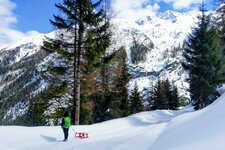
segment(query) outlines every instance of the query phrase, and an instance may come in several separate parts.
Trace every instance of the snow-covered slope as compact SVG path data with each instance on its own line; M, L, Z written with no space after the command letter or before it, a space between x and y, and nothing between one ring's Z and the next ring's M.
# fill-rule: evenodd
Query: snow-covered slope
M182 115L175 118L169 123L167 128L163 131L161 136L158 139L151 147L150 149L171 150L213 150L211 149L219 150L223 150L225 146L224 140L225 136L224 125L225 121L224 116L225 110L224 112L225 100L225 94L224 94L219 98L212 104L206 108L202 110L195 112Z
M225 120L224 116L225 112L224 105L225 107L225 94L224 94L210 106L200 111L193 111L191 107L187 107L177 111L164 110L140 113L124 118L117 119L101 123L88 126L74 126L70 129L69 142L62 142L63 136L62 130L59 126L53 127L29 127L7 126L0 126L0 136L1 140L0 145L0 149L9 150L38 150L42 149L49 150L59 150L63 149L72 150L130 150L203 150L223 150L225 146L224 140L225 138L225 132L224 128ZM85 132L89 134L89 138L85 139L78 139L74 137L74 132Z

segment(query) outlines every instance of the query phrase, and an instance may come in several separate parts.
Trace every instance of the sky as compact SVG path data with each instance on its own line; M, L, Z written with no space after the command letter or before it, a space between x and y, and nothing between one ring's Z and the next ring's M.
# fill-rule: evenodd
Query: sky
M55 8L55 3L60 3L64 0L0 0L0 46L5 44L9 44L17 41L24 37L31 36L35 35L39 33L47 33L53 31L55 28L50 24L49 19L53 19L53 14L57 14L60 12ZM136 19L141 16L151 14L168 10L185 11L196 8L196 4L202 3L202 0L108 0L109 3L114 12L114 16L123 18ZM212 0L205 0L206 4L210 5Z
M57 8L55 7L55 3L58 3L64 1L62 0L12 0L10 1L17 5L13 11L18 20L18 24L17 22L16 26L20 31L25 32L32 30L37 30L40 32L45 32L45 33L50 31L53 30L49 22L49 19L52 19L53 14L57 14L58 12Z

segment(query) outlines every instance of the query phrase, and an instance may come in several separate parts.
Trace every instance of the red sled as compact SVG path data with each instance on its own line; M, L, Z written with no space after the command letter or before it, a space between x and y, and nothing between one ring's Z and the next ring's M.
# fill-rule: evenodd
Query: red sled
M83 138L88 138L88 133L80 133L76 132L75 135L76 138L85 139Z

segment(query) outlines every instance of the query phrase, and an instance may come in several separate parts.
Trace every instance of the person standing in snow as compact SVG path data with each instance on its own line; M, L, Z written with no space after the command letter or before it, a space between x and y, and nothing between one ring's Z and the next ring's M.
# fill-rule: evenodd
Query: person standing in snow
M62 141L67 141L69 133L69 129L71 125L71 117L70 119L69 114L67 111L64 113L64 117L62 118L61 125L62 128L64 133L64 140Z

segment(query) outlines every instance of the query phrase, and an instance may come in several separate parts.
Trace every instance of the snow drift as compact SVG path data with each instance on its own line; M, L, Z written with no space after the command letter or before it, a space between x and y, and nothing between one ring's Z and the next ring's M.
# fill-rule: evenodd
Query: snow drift
M150 149L171 150L223 150L225 147L225 141L224 143L225 136L225 132L224 128L225 120L224 116L225 112L224 105L225 107L225 94L224 94L219 98L212 104L206 108L202 110L191 113L186 114L175 117L169 124L168 122L168 127L164 130L162 134L158 139L151 147Z

